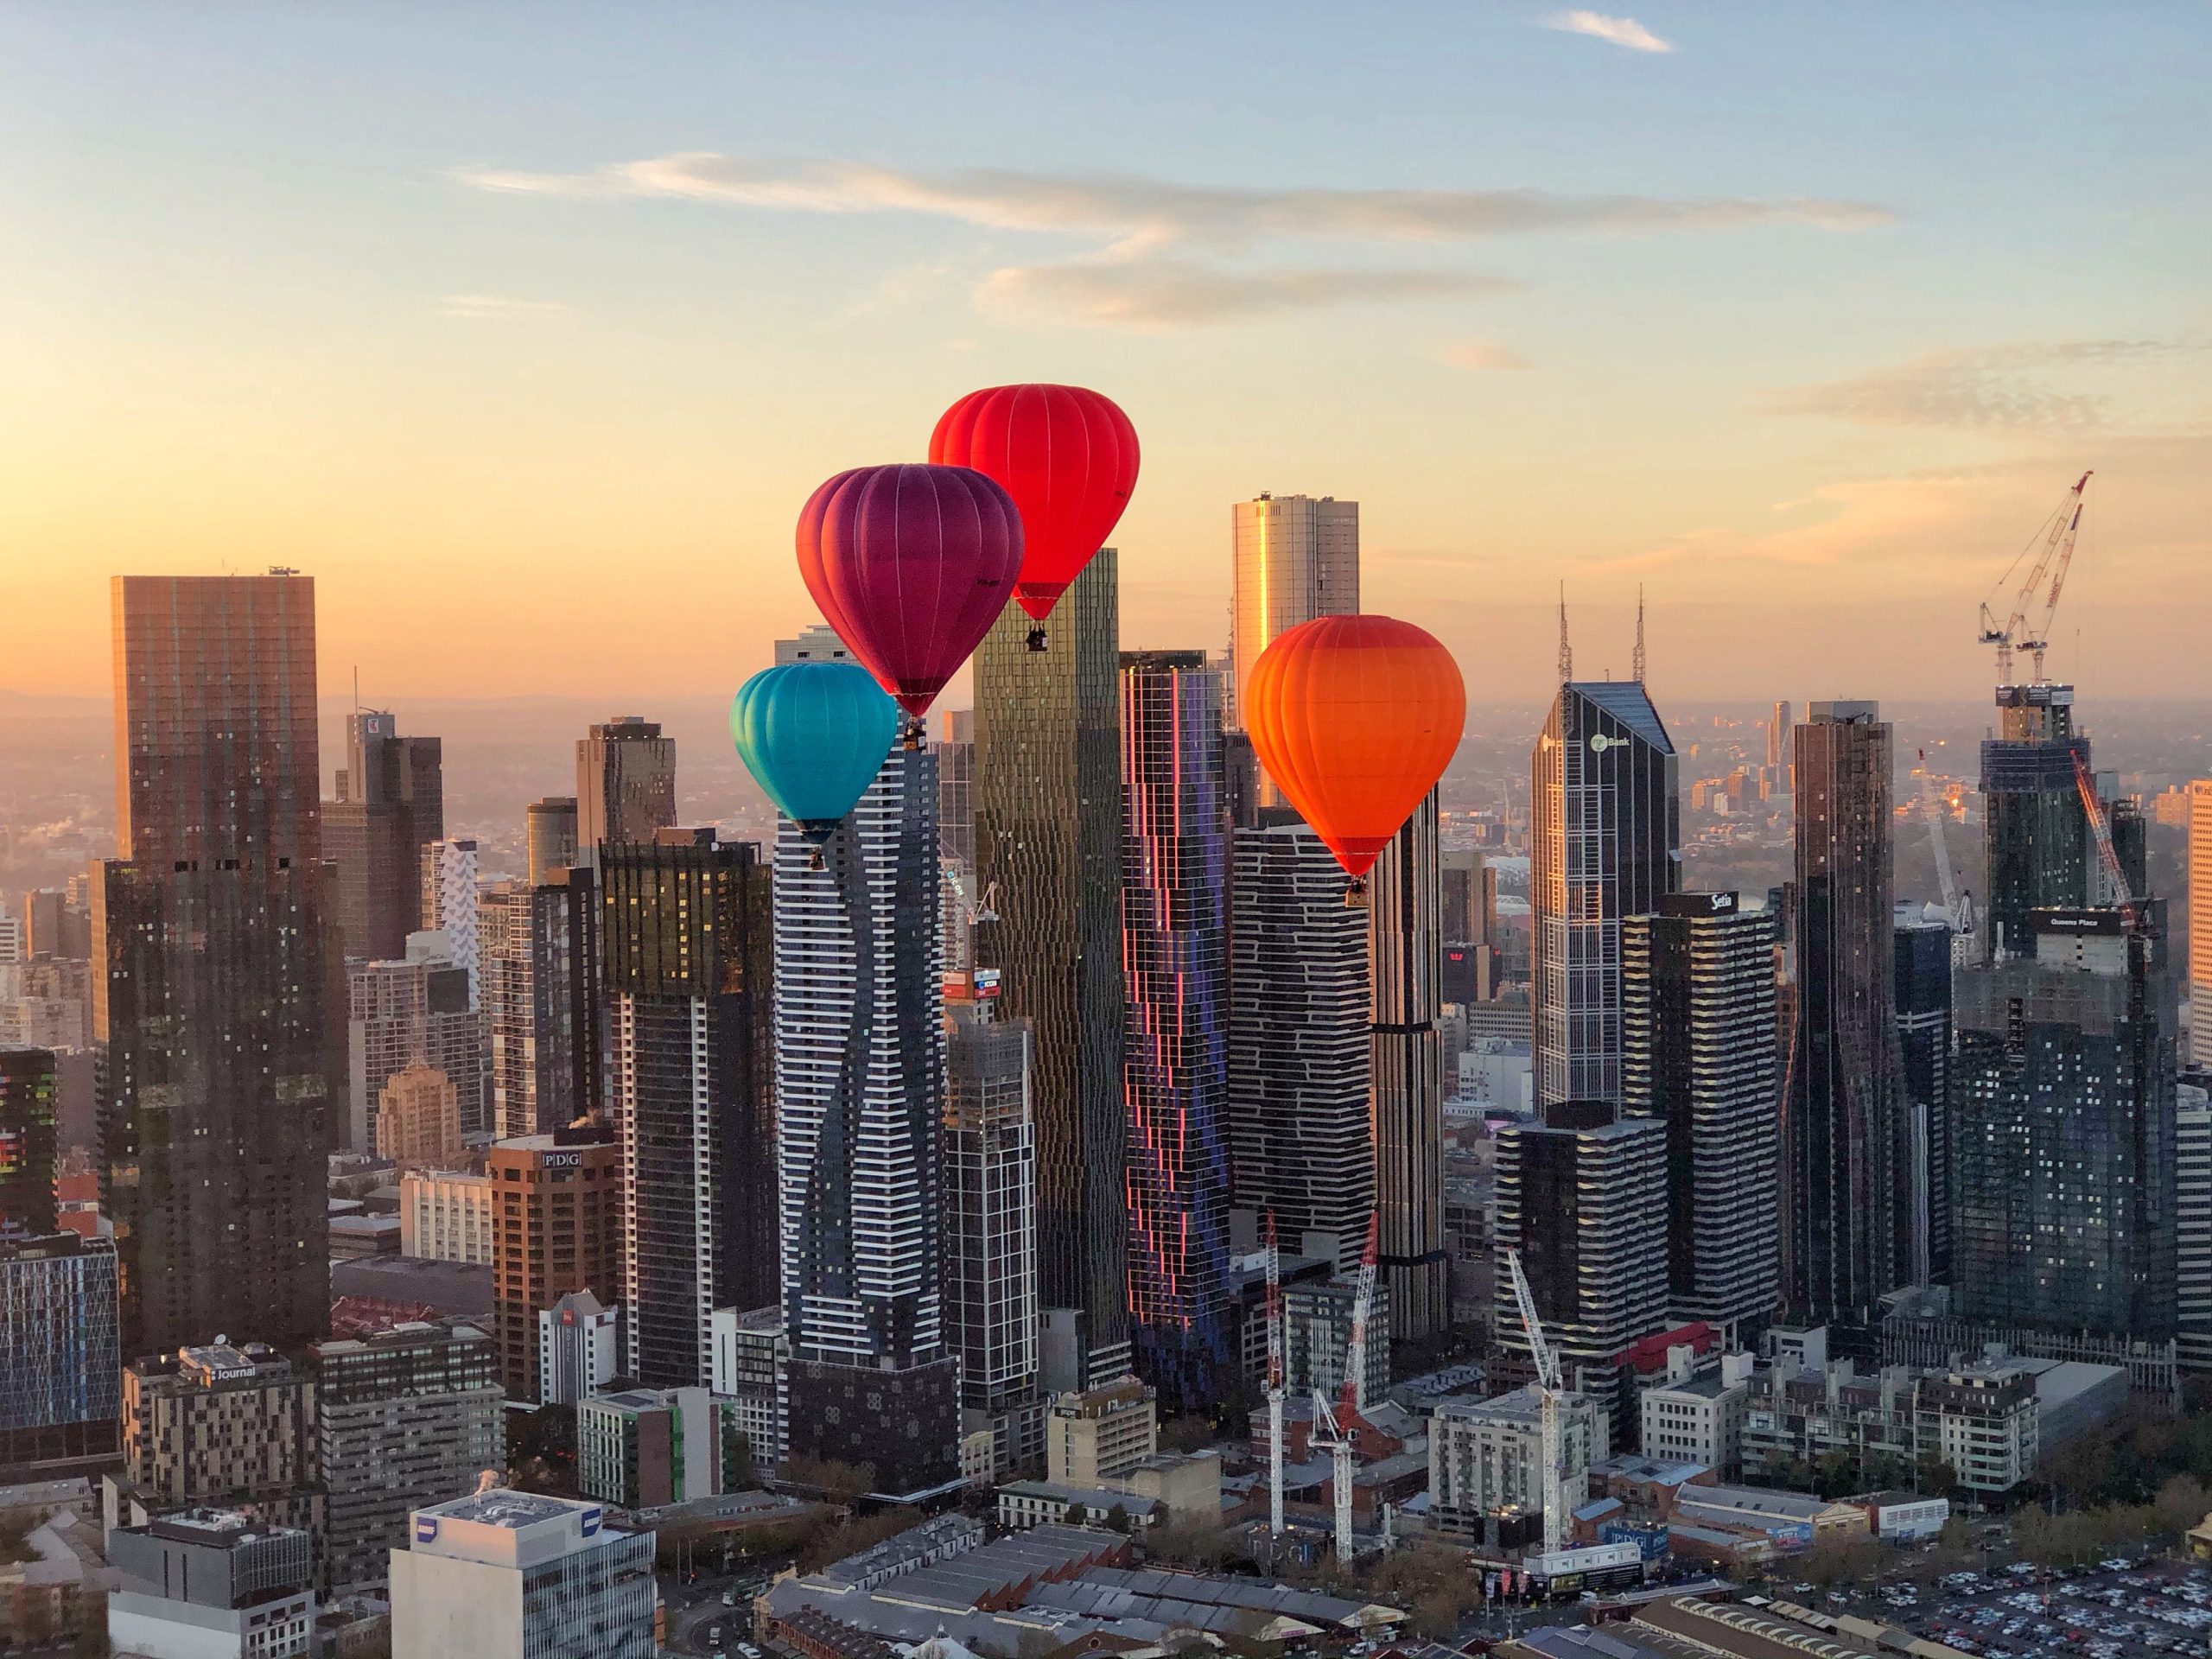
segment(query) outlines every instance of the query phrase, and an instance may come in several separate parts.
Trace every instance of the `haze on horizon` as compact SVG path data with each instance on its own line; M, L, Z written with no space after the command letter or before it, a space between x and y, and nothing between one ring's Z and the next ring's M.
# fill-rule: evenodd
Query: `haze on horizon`
M1096 385L1125 405L1146 448L1121 547L1126 642L1218 647L1227 632L1230 503L1269 489L1358 499L1366 605L1425 623L1455 650L1477 702L1533 701L1551 677L1554 594L1566 584L1582 671L1625 672L1636 585L1649 594L1653 677L1681 698L1986 696L1974 607L2082 469L2098 474L2050 663L2098 697L2212 696L2212 185L2201 90L2212 69L2212 15L2193 6L1815 9L1675 3L1609 18L1537 5L1124 6L1047 21L1022 6L584 5L558 16L486 3L401 10L359 1L303 9L16 4L0 12L0 588L11 602L0 689L94 696L107 688L110 575L297 566L316 576L325 696L360 670L365 698L726 694L813 615L791 561L791 524L814 484L849 464L920 456L938 410L973 385L1046 378Z

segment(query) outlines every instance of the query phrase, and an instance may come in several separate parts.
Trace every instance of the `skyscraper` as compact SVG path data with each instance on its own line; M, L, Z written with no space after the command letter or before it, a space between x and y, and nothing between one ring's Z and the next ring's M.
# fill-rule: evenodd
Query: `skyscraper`
M50 1236L57 1230L55 1184L59 1149L56 1055L46 1047L0 1047L0 1239Z
M149 1353L248 1329L290 1343L320 1335L328 1316L325 1183L329 1112L346 1075L335 1010L344 995L338 947L323 924L328 881L321 861L313 579L276 572L252 577L117 577L113 582L119 849L97 890L96 1028L109 1053L102 1110L103 1210L114 1222L125 1298L125 1353Z
M969 918L969 906L982 907L982 896L973 887L976 876L975 817L972 786L975 753L973 711L954 710L943 714L940 736L930 745L937 762L939 782L940 857L944 868L945 890L944 896L944 965L948 976L963 976L974 967L973 929Z
M2187 843L2188 887L2188 929L2190 1022L2190 1056L2193 1065L2212 1071L2212 779L2197 779L2189 784Z
M1176 1409L1205 1410L1220 1399L1234 1361L1227 1224L1230 1179L1224 1090L1229 1014L1228 821L1223 765L1221 680L1199 651L1122 653L1122 721L1125 812L1122 952L1127 983L1123 1072L1128 1124L1129 1301L1136 1368Z
M1243 729L1246 687L1257 658L1278 634L1320 616L1356 613L1359 609L1358 503L1326 497L1262 495L1232 505L1232 671L1225 716L1229 727ZM1271 785L1264 799L1274 801Z
M1080 1375L1047 1378L1055 1390L1102 1382L1126 1372L1129 1357L1125 1278L1127 1122L1122 1087L1123 985L1120 957L1122 824L1116 556L1102 549L1059 600L1047 651L1029 651L1030 619L1014 606L997 620L976 654L975 807L977 892L991 892L998 919L976 929L977 965L999 970L1001 1016L1028 1020L1033 1032L1032 1096L1038 1147L1039 1265L1041 1307L1075 1313Z
M578 805L574 797L546 797L531 803L526 810L526 882L531 887L543 886L555 879L556 874L577 864Z
M1779 1300L1777 1091L1772 915L1743 908L1734 893L1683 893L1660 896L1653 913L1628 918L1624 925L1624 1105L1634 1117L1657 1119L1665 1125L1669 1302L1672 1318L1738 1327L1746 1337L1773 1313Z
M10 1484L61 1479L114 1466L120 1454L120 1381L123 1361L118 1347L118 1291L115 1246L111 1239L54 1231L43 1236L0 1236L0 1481Z
M1872 702L1815 702L1795 734L1796 853L1790 932L1796 959L1795 1018L1783 1100L1783 1240L1785 1299L1808 1319L1863 1326L1874 1319L1879 1298L1910 1277L1911 1265L1906 1122L1895 1012L1892 925L1891 731Z
M627 1200L624 1179L624 1151L610 1128L588 1125L504 1140L493 1147L485 1158L492 1188L494 1319L503 1386L511 1400L544 1402L553 1398L541 1373L541 1314L571 1293L588 1292L611 1304L626 1294L625 1234Z
M504 1139L563 1128L597 1107L599 1000L598 909L592 870L556 867L545 883L497 882L483 893L479 914L485 1029L489 1046L490 1125Z
M1924 917L1917 906L1901 903L1893 931L1894 998L1908 1135L1913 1282L1948 1283L1951 1251L1949 1067L1952 1042L1952 928L1946 920Z
M870 1467L877 1492L902 1496L938 1490L958 1478L958 1362L944 1333L941 1145L945 1066L937 917L938 778L926 750L894 748L859 803L816 855L789 821L780 823L774 868L775 1064L783 1307L790 1345L790 1455Z
M1449 1319L1448 1260L1444 1245L1441 1037L1439 1029L1441 969L1437 792L1433 789L1377 860L1370 875L1369 944L1370 1098L1380 1256L1389 1282L1391 1335L1400 1341L1421 1340L1442 1330Z
M1230 1002L1227 1094L1234 1201L1256 1216L1272 1212L1285 1248L1311 1255L1320 1233L1340 1272L1355 1269L1375 1203L1375 1155L1371 1124L1367 916L1344 903L1344 873L1327 847L1287 808L1266 809L1266 823L1233 833Z
M470 1008L479 1008L481 1001L481 963L479 912L478 843L472 838L442 838L423 847L422 871L422 928L444 933L454 961L467 971Z
M1562 683L1531 758L1530 894L1535 1084L1537 1100L1619 1100L1621 1090L1621 927L1624 918L1654 912L1658 899L1679 888L1681 868L1677 760L1672 741L1642 684L1632 681Z
M1775 702L1766 734L1766 765L1770 770L1789 766L1792 759L1793 705L1787 700L1780 700Z
M2036 950L2029 912L2037 908L2076 906L2098 902L2089 886L2094 849L2080 797L2076 766L2090 763L2090 742L2074 730L2074 686L2042 683L1997 687L1998 735L1981 745L1981 778L1988 861L1983 932L1996 950L2031 957Z
M343 932L344 953L352 960L389 960L403 954L406 936L418 928L420 852L423 845L444 836L441 739L435 737L400 737L391 712L359 709L346 717L347 763L335 773L335 799L323 804L324 854L337 868L335 921Z
M379 1145L377 1120L385 1084L397 1072L417 1061L433 1066L454 1086L462 1129L480 1128L482 1119L482 1020L470 1005L467 972L453 956L448 938L441 931L410 934L404 959L352 964L347 971L350 1144L371 1151Z
M445 1072L423 1062L415 1060L391 1076L380 1092L377 1118L377 1154L395 1163L403 1171L453 1169L464 1157L457 1092Z
M776 1108L771 1064L773 974L769 876L753 842L721 842L710 829L667 829L649 842L602 842L601 940L610 1031L613 1116L623 1141L627 1195L629 1372L652 1387L703 1386L711 1363L711 1314L716 1307L753 1307L776 1298Z
M595 865L599 846L607 843L650 843L657 831L677 823L675 741L662 735L660 725L634 715L624 715L589 727L588 737L577 742L576 862Z

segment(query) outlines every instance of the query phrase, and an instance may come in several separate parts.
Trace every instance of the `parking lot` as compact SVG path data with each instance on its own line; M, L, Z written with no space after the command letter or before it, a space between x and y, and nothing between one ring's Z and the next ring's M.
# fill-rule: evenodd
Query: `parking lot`
M2212 1567L2160 1560L2140 1563L2117 1559L2078 1568L2042 1569L2024 1563L1953 1575L1921 1591L1898 1585L1842 1599L1804 1597L1807 1605L1879 1617L1968 1653L2015 1659L2090 1656L2090 1659L2123 1659L2129 1655L2202 1653L2212 1629Z

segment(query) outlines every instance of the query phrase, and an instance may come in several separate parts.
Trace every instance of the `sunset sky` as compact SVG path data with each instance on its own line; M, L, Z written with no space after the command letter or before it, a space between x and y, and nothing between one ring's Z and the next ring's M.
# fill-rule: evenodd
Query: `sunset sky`
M318 577L325 692L358 669L370 699L567 692L622 701L732 689L812 613L792 564L791 522L812 486L844 466L921 456L936 415L965 390L1014 379L1078 380L1121 401L1143 438L1144 471L1120 532L1126 644L1218 647L1226 637L1230 503L1267 489L1361 501L1366 607L1424 622L1459 653L1473 698L1534 700L1550 673L1553 595L1566 583L1583 671L1625 673L1636 583L1649 594L1654 690L1685 697L1979 696L1990 677L1974 606L2079 473L2098 473L2052 666L2106 696L2212 694L2212 10L2201 4L1640 4L1630 16L1513 4L71 4L15 3L0 17L0 690L99 694L108 681L108 575L298 565Z

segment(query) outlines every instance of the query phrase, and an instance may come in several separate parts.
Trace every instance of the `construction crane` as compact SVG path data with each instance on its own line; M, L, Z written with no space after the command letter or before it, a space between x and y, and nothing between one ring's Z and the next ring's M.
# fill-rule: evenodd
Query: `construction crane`
M1334 1503L1336 1557L1347 1565L1352 1559L1352 1495L1355 1445L1363 1400L1367 1329L1379 1263L1379 1213L1371 1213L1356 1288L1341 1386L1334 1406L1319 1387L1313 1389L1313 1424L1309 1440L1313 1446L1332 1452L1332 1487Z
M1952 931L1951 955L1954 964L1967 964L1973 960L1977 942L1975 912L1971 894L1961 889L1948 851L1943 824L1945 810L1923 750L1919 751L1922 797L1927 817L1943 909Z
M2093 474L2085 471L2039 531L2016 557L1980 606L1980 642L1995 646L1998 683L2012 684L2013 652L2019 649L2033 653L2034 683L2042 683L2051 624L2068 573L2081 523L2085 487ZM2000 626L1991 607L2031 552L2034 556L2025 577L2011 596L2005 620Z
M1270 1537L1278 1539L1284 1534L1284 1404L1286 1372L1278 1243L1274 1215L1271 1210L1265 1215L1264 1230L1267 1342L1267 1394L1269 1429Z
M1559 1358L1546 1338L1517 1249L1506 1251L1513 1291L1535 1363L1541 1412L1541 1492L1544 1553L1548 1557L1561 1550L1564 1535L1561 1413L1563 1384Z
M2152 931L2146 913L2136 900L2117 854L2105 804L2099 796L2085 759L2078 748L2074 754L2076 784L2087 821L2097 848L2102 868L2115 904L2122 911L2127 930L2131 936L2146 936Z

